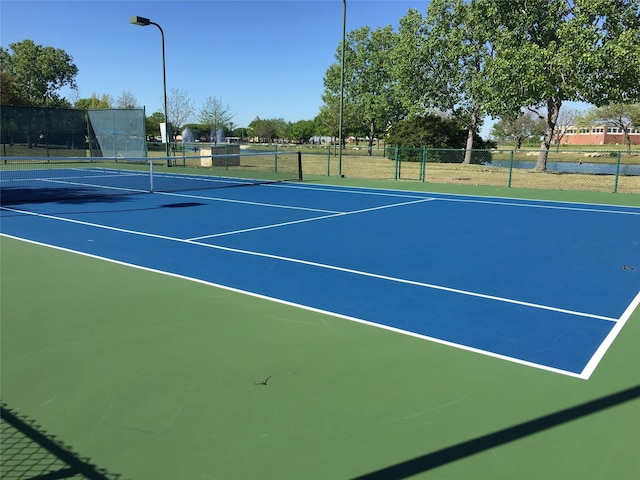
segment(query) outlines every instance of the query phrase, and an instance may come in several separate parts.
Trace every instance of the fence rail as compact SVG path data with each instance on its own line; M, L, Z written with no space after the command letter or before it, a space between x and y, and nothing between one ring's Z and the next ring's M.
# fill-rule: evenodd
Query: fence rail
M371 156L365 147L360 151L346 148L341 155L333 146L322 149L303 150L305 175L334 176L373 179L389 179L399 181L496 186L514 188L529 188L594 191L640 194L640 150L631 152L600 150L584 150L548 151L545 171L535 170L539 150L473 150L471 154L472 164L462 164L466 150L415 148L383 148L371 150Z

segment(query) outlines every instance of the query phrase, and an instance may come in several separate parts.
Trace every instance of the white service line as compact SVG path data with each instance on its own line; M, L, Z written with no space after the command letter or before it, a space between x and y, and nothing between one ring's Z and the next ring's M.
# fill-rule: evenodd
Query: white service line
M203 236L190 238L186 240L200 240L204 239L231 235L253 231L275 228L290 225L303 223L332 218L369 212L384 209L431 201L433 199L427 198L428 199L415 200L413 201L387 205L346 212L338 212L327 215L281 223L249 228L240 230L226 232Z
M562 210L577 211L595 213L604 213L628 215L640 216L640 211L636 212L632 211L616 210L612 210L593 208L571 206L549 205L529 203L520 203L501 201L493 201L470 199L446 198L434 198L435 200L449 202L472 203L505 206L525 207L532 208L556 210Z
M141 236L165 240L246 255L277 260L329 270L352 274L382 280L415 286L489 300L576 316L616 322L620 319L544 305L470 291L433 284L394 277L358 270L310 261L270 254L204 243L192 240L188 240L162 235L125 229L44 214L20 210L8 207L0 207L3 210L60 221Z
M176 197L223 202L231 203L244 204L254 206L260 206L274 208L308 211L322 213L342 213L334 210L319 209L306 207L293 206L278 204L274 204L259 202L240 200L230 199L219 197L213 197L197 195L166 192L155 192L156 195L172 196Z

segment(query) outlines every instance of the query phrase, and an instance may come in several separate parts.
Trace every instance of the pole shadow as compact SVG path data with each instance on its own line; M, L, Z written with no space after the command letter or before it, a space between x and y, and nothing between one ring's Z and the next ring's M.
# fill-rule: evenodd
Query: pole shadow
M398 480L407 478L459 460L542 431L621 404L636 399L640 397L640 385L547 415L445 448L369 473L354 478L351 480Z

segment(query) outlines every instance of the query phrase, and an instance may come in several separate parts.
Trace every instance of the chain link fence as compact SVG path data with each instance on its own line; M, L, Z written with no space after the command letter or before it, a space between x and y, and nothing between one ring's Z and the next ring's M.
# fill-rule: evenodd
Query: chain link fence
M109 157L118 158L146 156L145 116L143 109L124 109L84 110L14 106L0 106L0 157L29 157L33 158L54 157Z
M640 194L640 151L627 152L602 150L583 151L571 150L547 152L545 170L536 170L539 150L471 150L471 164L463 164L466 150L415 148L374 148L369 156L366 146L359 151L353 148L343 149L342 156L335 146L303 151L304 175L337 176L368 179L385 179L445 184L460 184L520 188L593 191Z

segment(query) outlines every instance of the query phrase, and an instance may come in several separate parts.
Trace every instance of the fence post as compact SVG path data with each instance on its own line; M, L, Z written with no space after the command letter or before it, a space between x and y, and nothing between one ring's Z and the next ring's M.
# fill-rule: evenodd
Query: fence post
M328 146L327 149L327 175L328 177L331 175L330 172L330 168L331 150L331 146Z
M425 181L426 158L426 151L425 147L421 147L421 158L420 177L420 181L423 182Z
M508 184L508 188L511 188L512 182L513 163L514 159L514 152L512 149L510 152L510 162L509 171Z
M399 178L399 147L396 147L395 156L395 180L397 181Z
M615 177L614 184L614 188L613 193L617 193L618 187L619 176L621 160L621 152L619 149L617 152L617 160Z
M302 160L302 155L301 151L298 151L297 153L298 173L298 181L302 182L303 180Z

